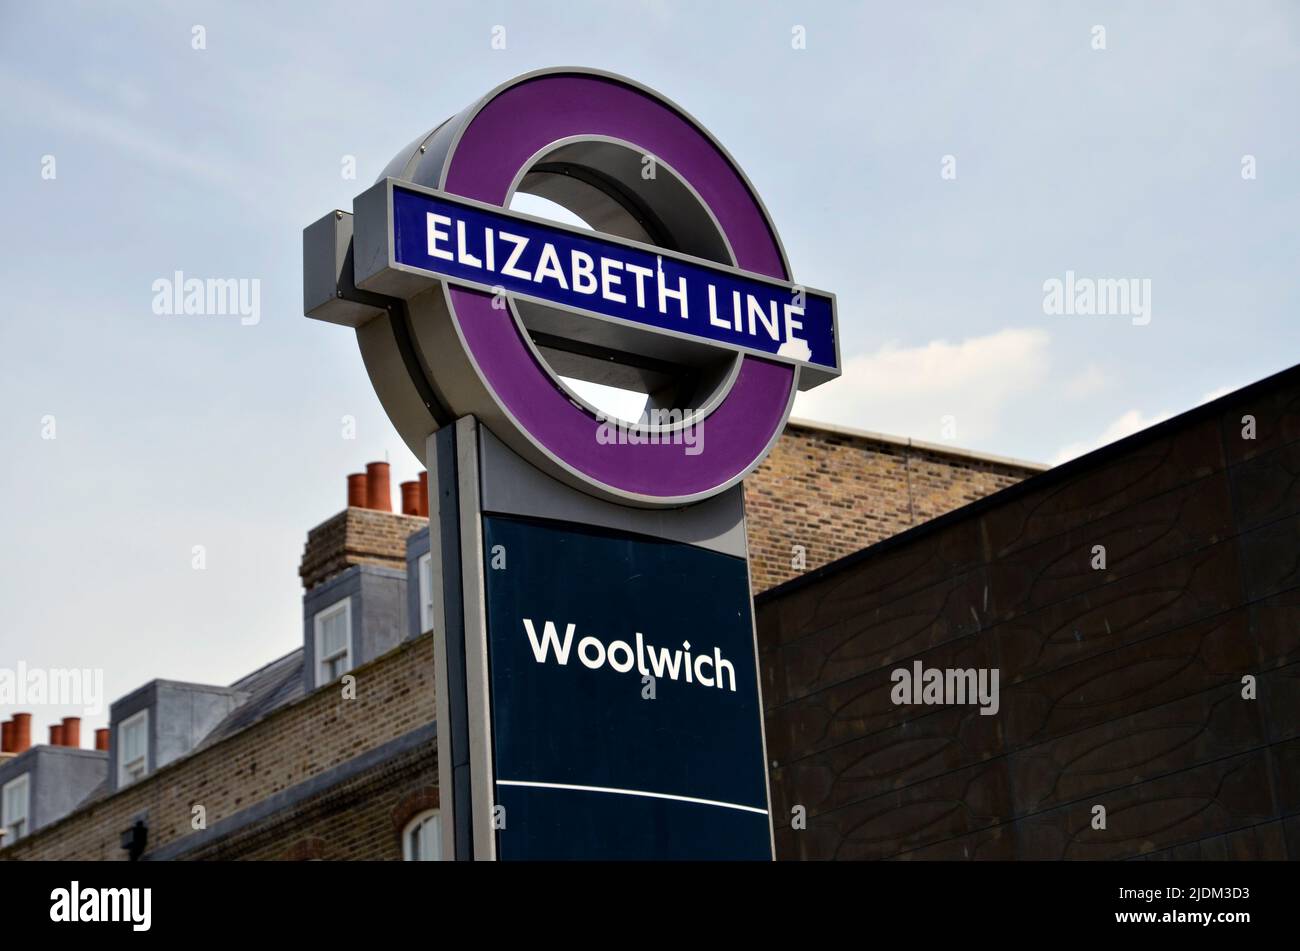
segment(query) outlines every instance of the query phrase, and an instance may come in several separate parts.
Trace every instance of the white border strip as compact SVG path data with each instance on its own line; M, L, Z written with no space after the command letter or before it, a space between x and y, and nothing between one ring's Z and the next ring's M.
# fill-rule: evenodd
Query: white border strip
M739 804L656 792L616 788L541 782L497 780L497 785L502 786L531 787L617 794L670 800L726 808L768 816L768 810Z

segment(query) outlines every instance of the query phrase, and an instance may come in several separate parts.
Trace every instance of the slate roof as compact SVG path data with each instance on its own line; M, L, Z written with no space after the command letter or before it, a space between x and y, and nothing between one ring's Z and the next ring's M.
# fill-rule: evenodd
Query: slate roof
M306 694L303 685L303 648L298 648L234 682L229 687L245 695L237 707L208 734L191 752L205 748L247 728L280 708L289 705ZM77 811L107 796L111 792L107 778L80 801L72 811Z
M304 650L300 647L231 684L231 689L247 695L235 709L202 740L196 749L200 749L221 741L261 720L271 713L298 700L305 695L303 679Z

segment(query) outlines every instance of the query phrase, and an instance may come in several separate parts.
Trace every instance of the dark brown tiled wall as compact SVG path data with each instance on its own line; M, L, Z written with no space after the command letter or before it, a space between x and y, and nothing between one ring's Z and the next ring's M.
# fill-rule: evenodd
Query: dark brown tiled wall
M779 853L784 858L1300 858L1300 373L1288 371L758 598L758 620ZM983 717L976 707L894 705L891 672L918 659L927 667L990 667L1000 671L1000 711ZM1242 699L1242 677L1257 678L1258 700ZM1243 440L1241 417L1254 415L1258 438ZM1094 545L1106 546L1106 570L1091 568ZM792 809L807 809L807 830L791 829ZM1093 806L1106 807L1106 830L1092 829Z

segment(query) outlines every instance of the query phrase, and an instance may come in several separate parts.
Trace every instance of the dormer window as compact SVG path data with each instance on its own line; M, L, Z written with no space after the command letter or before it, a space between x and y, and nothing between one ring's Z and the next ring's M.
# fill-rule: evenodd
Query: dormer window
M320 686L333 682L351 669L351 620L350 597L344 599L316 613L314 621L315 629L316 685Z
M27 835L30 830L29 810L30 802L28 774L25 773L5 784L0 795L0 826L5 833L0 844L10 845Z
M302 684L307 693L335 683L342 677L399 645L413 634L418 620L415 555L402 570L367 564L352 565L336 576L306 592L303 601L303 647Z
M145 709L129 717L117 727L118 788L122 788L144 777L148 772L148 710Z

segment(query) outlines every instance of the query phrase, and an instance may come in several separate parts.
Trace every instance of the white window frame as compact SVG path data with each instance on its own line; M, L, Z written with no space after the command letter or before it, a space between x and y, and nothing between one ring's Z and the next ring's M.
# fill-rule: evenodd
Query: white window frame
M123 788L146 777L149 773L149 710L146 708L126 718L116 727L116 755L118 763L118 788ZM123 758L125 751L125 736L129 729L139 724L144 737L143 752L139 760L131 760L132 764L139 762L142 770L138 776L131 776L129 769L130 765Z
M0 840L0 847L11 845L32 833L30 784L29 773L24 773L4 784L0 792L0 828L6 833ZM22 789L23 808L22 819L24 826L22 832L10 839L9 827L17 818L9 814L8 807L12 790L18 787Z
M438 861L442 860L441 823L439 809L434 809L421 812L407 823L402 832L402 843L403 861ZM418 828L431 828L437 854L429 858L418 858L414 857L411 845L411 835Z
M315 663L315 681L318 688L336 680L352 669L352 645L351 596L348 596L315 613L313 620L314 627ZM322 655L322 623L340 612L345 618L344 625L345 633L343 650L327 658ZM343 666L339 674L331 679L326 679L325 662L340 657L344 657Z
M433 614L433 595L432 562L431 553L427 553L419 557L417 564L418 591L420 618L420 633L432 631L434 625Z

